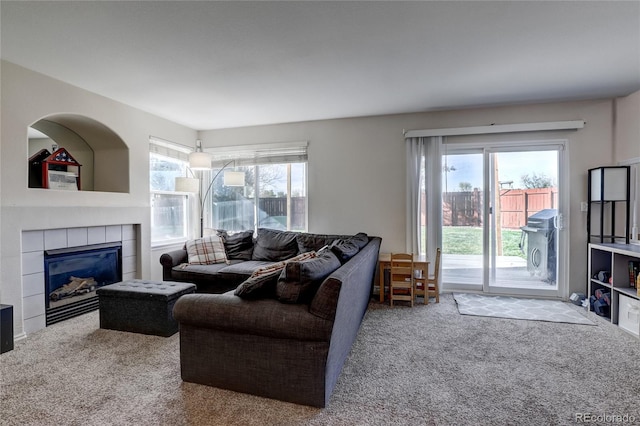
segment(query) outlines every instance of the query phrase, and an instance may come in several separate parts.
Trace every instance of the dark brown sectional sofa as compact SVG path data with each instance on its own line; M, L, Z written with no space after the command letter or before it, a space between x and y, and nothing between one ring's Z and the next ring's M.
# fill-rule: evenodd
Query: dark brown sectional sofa
M184 267L173 274L178 265L164 257L165 278L197 278L198 291L203 293L182 296L176 303L173 314L180 325L180 350L182 380L323 408L327 404L357 333L368 305L376 272L381 239L360 234L353 236L298 233L260 229L253 243L252 258L221 267L211 268L212 276L207 284L204 267L218 265L191 265L199 268ZM249 270L277 262L283 256L289 256L312 250L318 252L318 256L312 259L289 263L268 286L268 291L255 292ZM231 247L231 258L235 249L241 251L242 247ZM220 291L230 290L223 293L211 294L211 290ZM238 241L228 237L225 244ZM334 264L329 274L325 269ZM178 256L170 253L172 260ZM272 260L263 260L270 255Z

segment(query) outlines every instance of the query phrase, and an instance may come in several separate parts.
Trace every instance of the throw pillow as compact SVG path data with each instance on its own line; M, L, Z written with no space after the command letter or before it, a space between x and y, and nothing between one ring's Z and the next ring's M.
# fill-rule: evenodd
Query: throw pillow
M335 241L331 244L330 249L337 257L342 264L346 262L358 253L360 249L354 242L349 239L340 239Z
M263 228L259 228L258 233L253 252L252 260L274 261L274 262L286 260L298 254L298 246L296 240L296 233Z
M253 231L251 230L229 234L227 230L218 230L217 234L223 238L224 245L226 253L228 259L251 260L252 256L254 243L253 240Z
M211 264L228 262L223 242L221 237L216 235L209 236L194 240L190 240L186 242L186 247L189 264Z
M271 298L275 297L276 291L275 291L278 278L282 270L275 270L268 273L261 274L256 276L252 276L239 285L234 292L235 295L244 299L252 299Z
M367 234L361 232L349 238L349 240L357 245L359 249L361 249L369 243L369 238Z
M288 262L282 272L277 282L276 293L278 300L285 303L309 303L312 299L323 280L342 265L336 256L330 251L325 251L322 255L306 260Z

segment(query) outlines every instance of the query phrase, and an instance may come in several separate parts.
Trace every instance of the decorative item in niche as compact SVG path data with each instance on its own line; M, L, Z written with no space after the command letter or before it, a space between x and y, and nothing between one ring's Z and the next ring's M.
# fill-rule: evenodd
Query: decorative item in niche
M29 158L29 181L28 186L31 188L43 188L42 174L42 169L43 161L48 158L51 154L50 150L45 149L41 149Z
M128 146L120 136L104 124L90 117L84 115L64 113L56 113L44 117L30 125L27 129L27 136L28 142L26 159L32 156L40 150L45 149L52 153L61 147L65 148L81 166L81 184L77 186L80 191L89 191L123 193L130 193L130 163ZM32 181L29 188L44 188L42 183L34 185ZM96 168L106 171L96 175ZM51 148L54 143L58 148Z
M30 170L29 183L30 187L77 191L81 189L81 177L80 170L81 166L65 148L59 148L51 154L45 149L41 150L29 159L29 172Z

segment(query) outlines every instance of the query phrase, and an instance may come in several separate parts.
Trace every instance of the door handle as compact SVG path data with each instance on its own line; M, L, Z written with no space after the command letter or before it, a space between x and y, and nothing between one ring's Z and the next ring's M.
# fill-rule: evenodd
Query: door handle
M560 230L564 229L563 216L561 213L558 213L554 218L553 222L554 226L554 228Z

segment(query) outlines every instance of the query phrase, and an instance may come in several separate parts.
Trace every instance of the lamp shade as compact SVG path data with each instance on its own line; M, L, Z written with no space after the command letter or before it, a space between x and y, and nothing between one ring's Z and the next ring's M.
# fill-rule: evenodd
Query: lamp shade
M200 181L196 178L182 177L175 177L175 192L188 192L195 193L199 192L200 185Z
M243 172L225 171L223 178L223 184L226 186L245 186L245 173Z
M606 201L627 200L628 167L611 167L601 167L590 170L591 188L591 201Z
M189 154L189 167L196 170L211 169L211 164L212 158L211 154L203 152L193 152Z

